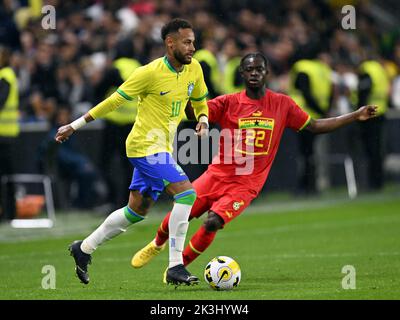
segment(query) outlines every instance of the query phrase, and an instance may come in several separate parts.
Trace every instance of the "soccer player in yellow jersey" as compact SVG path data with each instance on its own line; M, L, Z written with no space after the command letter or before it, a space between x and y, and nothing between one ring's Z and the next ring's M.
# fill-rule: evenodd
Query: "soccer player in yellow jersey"
M164 189L175 198L169 225L169 264L166 274L166 281L177 285L183 283L189 285L198 283L198 278L190 274L183 265L182 253L188 226L188 219L196 194L188 178L172 157L172 144L178 125L183 117L186 104L190 99L197 119L196 133L199 137L208 133L208 109L206 101L207 91L200 64L192 57L195 51L194 44L195 39L191 24L184 19L174 19L165 25L161 32L166 48L166 55L142 67L137 68L123 84L108 98L90 110L85 115L69 124L59 128L55 138L57 142L62 143L73 133L88 122L100 118L134 97L138 97L138 111L136 121L126 141L127 157L134 167L128 205L111 213L99 227L83 241L75 241L68 247L76 263L76 274L83 283L89 283L88 266L91 261L91 255L96 249L100 245L124 231L131 225L144 219L149 209Z

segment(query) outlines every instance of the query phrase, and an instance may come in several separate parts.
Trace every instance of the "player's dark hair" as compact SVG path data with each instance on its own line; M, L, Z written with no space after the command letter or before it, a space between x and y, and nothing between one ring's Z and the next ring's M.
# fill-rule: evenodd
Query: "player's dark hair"
M172 33L176 33L181 29L193 29L192 25L186 20L178 18L175 18L163 26L161 32L161 36L164 41L168 35Z
M261 53L259 52L253 52L255 53L249 53L242 57L240 64L240 69L242 69L245 61L248 59L252 58L256 58L258 57L264 60L265 66L268 71L269 63L268 59Z

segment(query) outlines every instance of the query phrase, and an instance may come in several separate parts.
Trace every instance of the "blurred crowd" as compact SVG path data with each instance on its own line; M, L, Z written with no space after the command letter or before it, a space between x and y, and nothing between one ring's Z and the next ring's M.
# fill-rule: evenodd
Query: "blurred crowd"
M199 58L209 62L209 70L204 70L210 80L208 84L210 97L243 89L237 68L241 57L248 52L261 51L270 61L269 87L275 91L290 93L290 72L295 62L304 59L312 59L324 53L324 60L334 71L333 81L335 85L331 113L338 114L348 112L355 107L350 95L358 86L357 72L360 64L366 60L379 61L386 70L392 89L387 98L390 107L400 109L400 80L400 27L380 23L373 1L309 0L131 0L0 0L0 44L11 48L10 64L19 79L19 123L45 122L56 126L60 111L66 122L81 115L103 99L127 77L128 71L163 55L164 47L160 35L161 27L172 18L181 17L190 21L194 27ZM356 29L345 30L342 26L342 6L351 4L356 8ZM110 127L107 135L108 139L115 133L116 140L128 132L135 118L129 121L109 120L121 126L119 133ZM48 15L51 11L41 11L46 4L55 7L55 29L43 28L43 18L52 19ZM113 145L112 140L104 145ZM106 157L104 167L109 162Z
M385 59L389 74L393 79L399 74L400 60L400 46L399 29L382 30L374 19L369 1L346 1L346 5L354 2L358 27L354 30L344 30L341 26L341 6L343 1L301 0L276 1L268 0L239 1L229 0L115 0L103 1L86 0L78 1L62 0L42 1L2 0L0 11L0 42L11 47L13 51L11 64L18 76L20 89L20 109L22 122L49 121L60 106L69 107L74 117L83 113L95 103L104 98L105 93L97 89L108 67L120 56L129 56L144 64L164 54L160 34L161 26L173 17L184 17L191 21L195 28L197 40L197 50L207 45L213 50L223 77L230 60L251 51L262 51L271 61L270 88L283 92L287 91L288 82L287 75L294 62L300 59L314 56L316 52L326 51L332 59L332 67L340 74L354 72L359 63L368 56ZM41 7L48 4L56 8L56 29L43 29ZM235 90L234 85L222 81L216 93L224 93ZM399 96L391 101L400 108ZM36 7L31 4L37 2Z

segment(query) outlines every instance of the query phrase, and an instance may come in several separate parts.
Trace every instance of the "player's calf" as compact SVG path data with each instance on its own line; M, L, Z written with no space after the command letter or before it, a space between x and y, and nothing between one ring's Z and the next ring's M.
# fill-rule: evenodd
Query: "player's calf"
M222 229L224 224L224 220L217 214L212 211L210 211L207 218L204 222L204 226L207 232L215 232L220 229Z

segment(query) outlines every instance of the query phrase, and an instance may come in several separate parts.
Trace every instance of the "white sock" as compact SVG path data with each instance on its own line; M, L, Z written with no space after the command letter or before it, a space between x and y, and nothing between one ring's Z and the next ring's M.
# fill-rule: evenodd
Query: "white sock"
M109 215L100 226L85 239L83 241L81 245L81 249L84 253L91 254L96 250L98 246L118 235L126 230L132 223L126 218L124 213L125 207L116 210Z
M179 264L183 264L183 258L182 254L184 246L187 231L188 227L188 220L192 206L190 205L175 203L172 210L169 221L169 269Z

